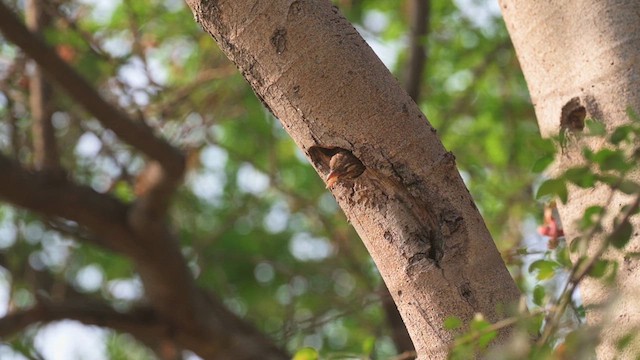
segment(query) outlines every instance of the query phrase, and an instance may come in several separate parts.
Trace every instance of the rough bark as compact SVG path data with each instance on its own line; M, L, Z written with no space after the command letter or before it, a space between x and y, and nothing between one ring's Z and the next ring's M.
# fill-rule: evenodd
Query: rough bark
M559 171L581 163L580 152L585 145L595 150L603 146L601 139L580 136L584 126L584 118L594 118L603 123L608 131L629 120L625 110L630 107L636 111L640 111L640 54L640 2L633 0L585 0L562 2L514 0L500 0L502 11L525 76L543 137L557 135L565 130L578 135L569 140L564 150L557 155L556 167ZM602 343L597 350L599 358L612 358L616 350L615 345L622 335L636 332L640 324L640 303L636 300L640 289L639 263L637 257L624 256L626 252L640 251L640 234L636 231L625 251L608 251L603 257L617 261L619 268L615 284L608 286L594 279L585 279L581 284L581 294L587 309L587 320L591 325L604 327L601 333ZM621 207L633 200L618 193L608 202L611 191L606 185L589 189L570 188L568 203L558 206L568 242L581 235L577 224L587 207L594 205L608 206L608 214L618 215ZM636 335L634 343L620 354L621 358L631 358L639 355L640 343ZM593 254L605 238L601 236L589 241L589 252ZM636 228L639 222L636 215L631 221ZM610 218L605 220L604 226L610 229Z
M467 323L478 311L493 322L505 316L503 306L518 299L519 293L502 260L456 168L454 156L445 150L426 118L357 32L328 1L281 1L258 2L234 0L222 1L188 0L196 19L216 40L221 48L238 67L261 100L277 117L323 178L329 171L329 159L340 149L349 150L367 169L353 181L340 182L332 188L333 194L362 239L378 267L404 319L421 359L445 358L455 334L443 328L445 318L455 315ZM499 334L498 341L503 341L510 331L506 329Z
M408 60L405 66L406 70L404 76L403 87L410 97L417 103L419 103L423 75L427 60L427 51L426 40L428 36L430 19L431 15L430 8L430 0L413 0L409 2L411 16L410 21L409 42L408 51L409 53ZM389 293L389 297L383 297L382 303L387 323L391 331L391 336L398 352L402 354L406 354L415 353L415 349L405 325L395 303ZM383 282L380 290L387 294L390 292Z

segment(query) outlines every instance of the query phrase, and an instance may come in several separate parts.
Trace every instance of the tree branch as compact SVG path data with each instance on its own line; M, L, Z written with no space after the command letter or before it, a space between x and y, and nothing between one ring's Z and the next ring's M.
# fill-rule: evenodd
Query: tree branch
M134 204L130 213L130 222L140 234L146 231L145 227L163 217L169 205L170 198L181 181L185 166L184 156L169 144L153 135L150 129L142 123L137 124L121 111L101 98L94 88L64 62L39 38L27 30L4 5L0 3L0 28L8 39L18 45L64 87L74 99L80 103L106 127L111 129L124 140L155 160L148 165L145 173L147 189ZM54 140L51 124L45 113L42 119L36 117L34 128L38 130L36 138L43 139L42 144L36 148L36 153L42 155L42 161L49 162L50 157L57 156L51 149ZM41 92L36 91L34 97L38 97ZM35 105L41 105L41 100Z
M165 141L156 137L145 123L135 123L122 111L105 101L92 86L59 57L56 52L46 45L43 40L29 31L12 12L7 6L0 2L0 29L6 38L18 46L33 59L54 79L68 92L71 97L82 105L106 127L112 130L123 140L138 149L151 158L159 161L166 170L167 174L179 179L183 174L185 163L183 155Z
M66 218L88 228L103 239L109 247L132 258L140 274L148 298L153 308L171 328L178 343L207 359L287 359L287 355L256 329L226 309L221 302L197 287L181 253L179 244L163 217L170 196L181 179L185 164L183 156L166 142L155 137L145 124L136 124L125 114L102 99L92 87L76 73L36 36L30 33L0 1L0 29L9 41L13 41L35 60L93 115L106 127L111 129L122 139L140 150L154 160L149 165L149 185L133 206L129 206L108 195L99 193L88 187L75 184L62 177L24 170L18 163L0 155L0 198L12 203L49 216ZM5 319L4 327L13 328L41 320L76 317L87 322L123 329L133 325L127 321L107 323L104 317L114 315L103 308L97 313L90 310L56 308L54 312L37 309Z
M53 112L53 106L51 86L45 77L43 72L40 66L35 65L29 79L29 92L31 113L33 118L32 127L34 160L36 168L41 170L56 171L60 171L60 164L54 129L50 119ZM26 20L28 28L35 33L38 33L48 26L50 19L43 11L41 1L35 0L28 0L26 3Z
M430 11L430 0L411 0L411 13L412 15L410 27L410 36L408 70L405 75L404 88L414 101L417 103L420 95L420 89L421 81L427 58L427 50L425 44L429 29Z
M266 2L218 0L214 3L196 0L187 0L197 20L241 71L260 99L276 116L322 177L327 177L329 164L322 152L343 149L352 153L367 169L361 176L334 187L332 193L363 240L407 322L419 354L425 358L444 358L449 344L453 343L454 333L439 325L449 316L456 316L466 322L471 321L475 313L482 312L491 321L498 321L505 317L495 306L518 300L519 294L457 170L453 155L447 153L423 114L371 50L350 23L327 1L298 2L282 1ZM495 341L500 344L508 339L511 329L502 329ZM364 190L362 197L353 190Z
M142 217L146 221L141 225L132 227L129 222L130 208L111 196L99 193L88 187L75 184L65 179L41 172L29 172L11 160L0 154L0 198L14 204L49 216L66 218L90 229L94 234L98 234L106 247L130 257L136 264L145 284L147 290L158 310L168 310L174 319L193 318L194 312L191 302L195 292L195 287L177 242L163 221L153 221L148 217Z
M111 196L99 193L88 187L75 184L64 178L41 172L33 172L22 168L19 164L0 154L0 198L13 204L38 212L47 216L62 217L92 229L94 233L99 234L105 242L101 244L110 249L132 255L145 251L135 243L119 240L132 237L131 230L126 227L127 206Z
M15 334L36 323L44 323L67 319L76 320L84 324L111 328L120 331L130 333L145 342L150 342L165 337L170 333L168 324L164 323L153 309L149 307L140 307L127 312L119 312L106 303L86 298L59 302L39 302L35 307L10 313L0 319L0 338L6 338Z
M129 214L129 220L131 225L135 227L137 231L143 231L148 224L160 220L164 220L164 216L170 204L170 199L179 183L179 180L169 175L159 162L155 161L150 161L136 179L136 194L138 197L133 205Z
M150 221L143 224L143 231L128 225L129 207L108 195L98 193L90 188L75 184L67 180L40 172L30 172L4 156L0 154L0 198L19 206L51 216L67 218L89 228L103 240L107 246L130 257L136 265L152 306L175 331L176 340L181 346L191 349L204 358L220 358L252 359L260 357L266 359L287 359L287 355L251 326L226 309L220 301L196 287L177 242L164 221ZM18 325L23 327L44 318L36 309L31 312L23 313L17 318L0 327L0 337L6 330L2 326L12 329ZM60 311L59 319L68 313ZM96 323L96 325L112 326L106 323ZM115 329L127 331L123 326Z

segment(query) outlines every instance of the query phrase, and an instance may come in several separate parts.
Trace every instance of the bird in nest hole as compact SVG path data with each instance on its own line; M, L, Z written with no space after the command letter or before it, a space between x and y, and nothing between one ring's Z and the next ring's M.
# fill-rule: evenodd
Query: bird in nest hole
M330 171L326 178L327 188L331 188L336 182L344 180L351 180L360 176L366 168L362 162L350 152L346 150L340 150L330 158L329 169Z

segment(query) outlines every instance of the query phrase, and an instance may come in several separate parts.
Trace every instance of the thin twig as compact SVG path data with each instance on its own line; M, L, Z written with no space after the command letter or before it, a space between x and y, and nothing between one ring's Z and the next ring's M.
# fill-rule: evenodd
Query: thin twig
M596 263L609 247L610 243L610 238L606 237L600 244L599 248L589 258L580 260L572 269L567 283L560 296L551 308L551 312L547 317L547 324L543 333L538 342L538 346L542 346L550 337L555 331L565 310L570 303L574 293L580 283L589 273ZM636 196L634 201L624 214L618 226L611 231L613 233L633 216L640 206L640 194ZM599 231L597 226L593 226L586 239L591 239ZM614 191L613 189L606 203L611 203ZM601 213L597 224L602 222L605 214Z
M533 317L543 313L544 309L538 309L536 310L530 311L525 314L511 317L503 319L486 327L478 331L473 332L456 340L452 346L454 348L467 344L471 343L477 340L481 337L487 334L498 331L502 329L510 327L525 319Z

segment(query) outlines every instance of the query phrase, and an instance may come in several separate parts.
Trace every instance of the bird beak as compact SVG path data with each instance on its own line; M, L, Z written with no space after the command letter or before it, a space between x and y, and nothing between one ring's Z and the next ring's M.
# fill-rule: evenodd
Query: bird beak
M327 186L326 187L327 189L330 188L337 182L339 178L339 174L335 171L331 171L327 176L326 181Z

